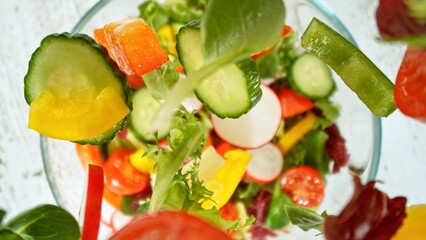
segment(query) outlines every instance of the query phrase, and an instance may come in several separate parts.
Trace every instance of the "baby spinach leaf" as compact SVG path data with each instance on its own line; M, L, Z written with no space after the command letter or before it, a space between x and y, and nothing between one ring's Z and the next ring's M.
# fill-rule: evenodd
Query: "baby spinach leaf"
M201 35L203 46L204 59L207 64L223 59L229 62L233 62L247 58L252 54L268 48L275 44L280 39L285 15L283 0L215 0L209 2L205 14L202 19L201 24Z
M292 224L297 226L302 229L302 230L307 231L311 229L316 229L322 231L322 225L324 220L323 216L322 216L315 212L311 210L302 207L291 205L285 205L284 208Z
M0 230L0 239L5 240L25 240L17 234L12 231L7 229L2 229L4 230Z
M71 214L59 207L52 205L41 205L24 212L8 222L5 226L5 230L8 230L19 236L23 239L44 240L52 240L56 239L67 240L74 240L80 238L80 230L77 222ZM5 232L6 236L11 237L8 239L20 239L8 232Z

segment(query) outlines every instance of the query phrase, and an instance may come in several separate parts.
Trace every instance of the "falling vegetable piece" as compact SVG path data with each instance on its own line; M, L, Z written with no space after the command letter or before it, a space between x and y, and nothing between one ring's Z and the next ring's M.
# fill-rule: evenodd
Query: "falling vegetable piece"
M214 193L211 197L211 200L207 200L202 203L202 207L205 209L211 209L213 206L219 209L226 204L232 195L241 179L250 160L251 156L248 152L241 150L230 150L225 155L226 160L222 167L216 172L210 180L205 183L205 187Z
M48 137L65 140L95 144L99 144L112 139L115 135L125 125L131 105L129 97L130 91L123 74L109 57L104 48L95 43L93 39L83 34L72 35L67 33L50 35L44 38L40 45L33 54L29 64L29 68L24 81L25 98L30 107L28 124L30 128Z
M380 0L379 5L376 11L376 20L378 29L380 34L384 39L389 40L404 41L413 45L417 45L426 46L426 16L425 1L419 0Z
M281 137L277 143L278 148L282 151L281 152L285 154L292 147L304 136L311 130L315 123L317 119L316 115L311 112L308 112L302 119L293 126Z
M345 83L364 103L371 111L374 115L385 117L391 114L396 108L393 96L393 84L371 61L354 45L338 33L315 17L310 23L302 36L302 47L316 55L332 68L341 78Z
M426 48L417 48L409 47L406 51L396 78L394 93L396 105L402 113L423 122L426 122L426 52Z
M150 214L143 214L136 217L128 224L111 237L110 240L121 240L138 239L142 240L161 239L176 239L197 240L201 239L210 240L231 240L230 237L219 229L202 219L181 211L160 211Z
M76 151L82 165L85 170L89 164L100 166L103 166L104 159L98 147L93 145L86 144L84 145L80 144L76 144Z
M426 204L418 204L407 207L406 211L407 215L403 222L402 226L398 230L392 240L404 240L408 239L413 240L423 240L426 235L426 229L424 224L426 219Z
M169 60L168 55L162 47L155 33L143 19L137 18L130 18L107 24L102 28L103 33L99 30L95 30L95 37L101 44L103 43L108 50L112 57L123 71L129 76L134 74L140 76L157 68Z
M263 94L260 100L247 114L243 115L237 119L222 119L212 114L211 117L215 132L224 140L238 147L250 149L259 147L264 145L271 141L278 129L281 122L281 107L280 102L274 91L270 88L262 84L261 87Z
M86 190L83 197L81 206L80 211L80 224L82 227L82 240L88 240L97 239L99 230L99 226L101 217L102 199L104 187L104 178L103 171L102 167L94 165L89 165L87 170Z
M314 104L312 100L306 97L302 96L290 88L282 88L277 94L279 99L280 99L282 110L282 117L285 118L292 117L298 114L303 113L313 108Z

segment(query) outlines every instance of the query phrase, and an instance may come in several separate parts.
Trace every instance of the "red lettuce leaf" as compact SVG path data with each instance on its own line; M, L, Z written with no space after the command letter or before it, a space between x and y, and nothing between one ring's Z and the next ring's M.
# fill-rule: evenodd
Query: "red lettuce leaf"
M403 0L380 0L379 6L376 11L377 26L382 37L390 39L399 39L422 35L426 34L426 23L419 23L415 18L411 17L410 12L407 6Z
M353 240L388 240L394 235L406 216L405 210L406 198L402 197L398 197L391 199L384 193L374 187L375 183L372 181L363 186L358 177L354 177L355 183L355 190L352 199L338 216L326 216L324 223L324 234L326 239Z
M339 172L340 168L344 166L348 163L349 157L349 155L346 148L345 141L345 140L340 133L338 127L334 124L329 127L325 129L329 137L326 143L326 150L327 154L332 161L334 162L333 167L332 173L336 173Z
M251 203L248 208L248 215L255 215L256 220L249 230L252 235L251 240L265 240L267 236L271 236L275 237L276 235L275 233L264 225L264 221L266 217L272 197L271 194L264 189L262 189L259 194Z

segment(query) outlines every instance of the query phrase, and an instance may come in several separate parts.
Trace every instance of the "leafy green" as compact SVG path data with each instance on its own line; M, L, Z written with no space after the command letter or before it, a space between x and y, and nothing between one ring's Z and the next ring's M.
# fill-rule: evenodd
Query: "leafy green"
M193 20L201 18L204 12L205 7L208 0L167 0L164 5L165 10L171 19L172 22L182 23L185 24Z
M6 212L2 209L0 209L0 227L2 224L3 219L6 214Z
M325 145L328 138L328 134L324 131L318 130L314 130L310 132L305 136L305 142L306 150L305 163L315 168L320 172L323 177L329 172L329 159L327 154L325 150Z
M155 124L152 130L157 130L171 119L175 110L186 96L192 94L194 89L207 77L226 65L248 57L252 54L260 51L271 46L279 40L283 24L285 12L282 0L270 0L266 1L258 0L210 0L207 6L206 11L201 21L201 31L204 59L204 65L199 69L188 74L186 79L177 83L168 95L160 110L157 114Z
M24 238L23 238L19 235L10 230L6 229L1 230L0 228L0 239L5 240L24 240Z
M307 231L311 229L316 229L322 232L322 225L324 220L323 216L311 210L301 207L293 205L285 205L284 208L286 212L289 217L292 224L297 226L302 229L302 230Z
M180 79L179 74L176 69L172 62L169 61L162 65L158 68L143 75L143 78L146 85L152 96L157 99L164 99L177 81Z
M157 174L152 196L149 211L152 212L160 209L163 205L167 197L166 192L176 173L184 161L187 157L198 158L200 154L200 150L206 136L206 132L203 125L197 119L194 115L183 111L178 111L173 119L171 124L172 128L168 137L168 143L172 150L168 151L155 146L150 146L149 152L151 156L155 158L157 163Z
M302 165L305 163L306 153L307 151L305 142L302 140L296 143L285 155L284 168L283 166L284 171L289 169L293 167Z
M254 217L248 218L242 227L239 220L232 221L223 219L219 211L215 208L207 210L202 208L203 200L207 200L213 193L204 187L203 183L198 178L199 162L197 158L194 158L192 167L185 174L180 168L177 172L163 194L167 196L162 206L163 209L171 209L184 211L208 221L220 228L224 230L239 230L254 223ZM146 206L141 207L138 212L143 212L146 210Z
M166 12L163 8L157 1L153 0L144 1L144 2L138 6L139 12L139 17L144 19L153 29L157 30L163 25L169 22L169 18Z
M208 6L201 22L201 37L203 45L203 51L205 63L210 64L220 60L228 63L248 58L254 53L268 48L274 45L280 38L282 30L285 14L283 1L279 0L235 0L231 1L227 0L214 0L209 2Z
M289 224L290 220L284 208L285 204L291 204L291 200L288 196L284 194L282 190L280 181L275 181L272 193L272 197L267 214L265 220L265 225L269 228L273 230L277 230L282 228L288 224Z
M74 240L80 238L80 230L77 222L71 214L59 207L51 205L41 205L24 212L8 222L0 233L1 239L31 239L36 240L40 239L47 240L51 239Z
M322 100L318 100L314 103L316 107L317 108L321 110L322 116L318 118L315 124L317 125L315 128L325 129L330 126L335 122L338 117L340 113L340 105L337 104L324 99L320 99Z

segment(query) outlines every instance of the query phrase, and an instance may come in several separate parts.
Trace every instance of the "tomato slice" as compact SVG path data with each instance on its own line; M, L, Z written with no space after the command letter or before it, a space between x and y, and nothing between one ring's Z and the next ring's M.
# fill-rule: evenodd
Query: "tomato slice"
M84 214L80 218L82 226L82 235L81 239L86 240L97 239L98 235L101 216L102 198L104 186L104 175L102 167L94 165L89 164L87 174L87 186L85 194L85 197L83 197L83 202L81 206L80 214Z
M103 166L103 160L104 162L102 155L97 146L87 144L85 145L80 144L76 144L76 151L82 165L85 170L87 169L87 165L90 164L99 166Z
M292 200L296 205L307 207L316 207L321 203L324 198L324 186L322 178L319 172L315 168L308 166L299 166L290 169L284 173L281 179L281 185L282 189Z
M426 49L422 48L412 48L408 47L406 51L396 78L394 90L395 103L401 112L406 115L421 121L426 122L426 53Z
M140 240L167 239L176 239L197 240L201 239L208 240L230 240L231 238L224 232L205 221L196 217L183 212L173 211L161 211L151 214L146 214L138 216L131 222L111 237L110 240L121 240L136 239Z
M104 166L106 185L110 191L117 194L126 195L131 195L140 192L144 189L149 185L149 175L138 171L137 169L132 166L130 162L129 157L133 152L132 150L121 148L111 154Z

